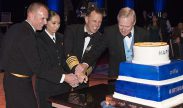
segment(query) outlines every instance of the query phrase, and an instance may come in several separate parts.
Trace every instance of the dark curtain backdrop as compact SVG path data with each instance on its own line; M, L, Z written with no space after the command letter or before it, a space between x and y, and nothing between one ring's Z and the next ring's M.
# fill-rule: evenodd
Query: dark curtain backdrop
M183 8L183 1L181 0L167 0L166 6L166 10L164 10L168 12L168 16L173 26L176 26L179 21L181 20L183 23L183 10L182 12Z
M27 7L31 2L38 1L45 3L48 1L46 0L0 0L0 11L8 11L12 12L12 21L15 22L19 22L25 19L26 9ZM182 0L165 0L166 2L165 7L165 11L169 12L168 13L169 18L173 26L179 21L179 19L183 18L183 14L182 10L183 10ZM123 5L124 0L105 0L105 2L107 10L107 21L108 25L109 25L113 24L117 22L116 19L116 15L117 17L118 12ZM154 6L153 5L153 0L133 0L136 2L134 3L135 7L134 8L137 14L137 21L141 18L143 9L144 10L146 10L149 12L153 11ZM82 2L82 0L72 0L73 6L74 6L74 10L76 10L80 2Z

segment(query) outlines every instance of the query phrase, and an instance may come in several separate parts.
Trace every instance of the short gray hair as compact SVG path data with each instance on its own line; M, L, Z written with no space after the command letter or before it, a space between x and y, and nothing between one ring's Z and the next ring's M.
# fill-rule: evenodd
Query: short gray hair
M121 17L122 17L126 18L132 16L133 16L134 20L135 23L136 19L136 15L134 10L128 7L127 7L120 9L120 10L118 14L117 18L118 22Z

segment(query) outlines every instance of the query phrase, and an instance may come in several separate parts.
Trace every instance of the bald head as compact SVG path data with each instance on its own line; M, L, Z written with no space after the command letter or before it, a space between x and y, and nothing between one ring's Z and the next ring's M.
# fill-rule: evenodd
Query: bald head
M42 30L43 26L46 24L47 24L48 12L48 10L47 6L41 3L36 2L31 4L30 5L27 10L27 21L33 26L35 30Z
M31 12L35 12L41 7L43 7L48 10L48 7L47 6L43 4L38 2L33 2L35 3L30 4L27 10L27 14Z

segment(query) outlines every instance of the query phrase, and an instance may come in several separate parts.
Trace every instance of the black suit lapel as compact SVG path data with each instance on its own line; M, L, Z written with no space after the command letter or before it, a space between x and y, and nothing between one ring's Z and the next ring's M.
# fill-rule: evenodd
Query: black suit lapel
M43 39L48 45L52 46L56 45L55 44L51 38L50 38L46 32L45 31L43 36L42 34L43 38Z
M120 52L124 52L124 40L123 42L124 36L122 35L121 34L118 28L117 29L116 36L117 34L116 38L117 36L116 40L117 44L116 47L118 47L120 51Z
M78 33L78 41L76 42L80 42L78 44L78 54L79 58L77 59L81 60L84 46L85 39L84 36L84 25L80 27Z
M60 37L60 35L56 33L55 37L56 35L56 41L55 45L58 46L63 46L63 37Z
M46 32L42 32L44 33L40 36L43 36L41 38L44 42L48 49L47 48L47 52L50 54L48 55L51 55L52 57L56 55L53 55L53 52L55 52L56 45L53 41L48 35Z

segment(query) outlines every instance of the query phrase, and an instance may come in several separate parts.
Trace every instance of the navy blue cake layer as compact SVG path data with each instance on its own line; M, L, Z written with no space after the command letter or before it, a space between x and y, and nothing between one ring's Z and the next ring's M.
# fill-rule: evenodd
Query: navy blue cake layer
M140 64L136 64L128 62L123 62L120 64L119 75L122 76L127 76L137 78L143 79L154 80L159 81L168 79L175 78L175 77L183 75L183 61L181 60L173 60L175 61L171 61L171 63L159 66L144 65Z
M134 97L136 97L144 99L151 100L159 102L166 99L170 98L177 95L181 93L183 93L183 81L181 81L174 83L160 86L156 85L152 85L137 83L125 81L117 80L115 84L115 92L126 95Z

